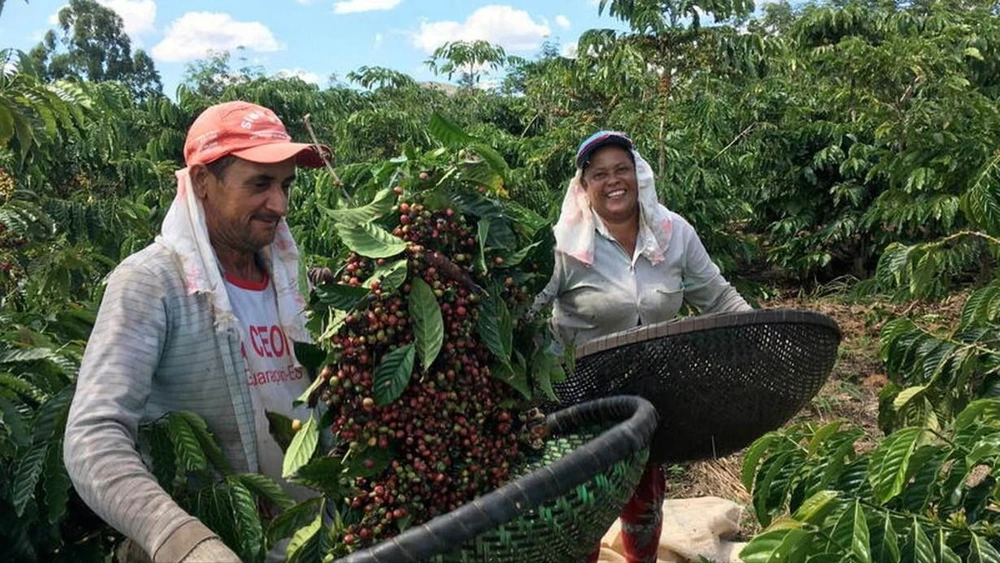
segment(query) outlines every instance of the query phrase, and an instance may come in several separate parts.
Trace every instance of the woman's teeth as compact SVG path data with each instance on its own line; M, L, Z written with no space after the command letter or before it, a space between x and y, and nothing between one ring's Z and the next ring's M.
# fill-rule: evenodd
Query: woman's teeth
M627 192L623 189L619 189L621 190L617 190L610 192L608 192L605 197L608 199L613 199L624 195Z

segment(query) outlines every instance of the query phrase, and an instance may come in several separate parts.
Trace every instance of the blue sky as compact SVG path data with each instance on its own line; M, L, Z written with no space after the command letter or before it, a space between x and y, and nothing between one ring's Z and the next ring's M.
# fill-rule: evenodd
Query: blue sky
M424 62L436 47L447 41L483 39L502 45L509 54L532 58L546 39L556 40L565 49L572 49L581 33L590 28L624 28L622 23L606 15L598 15L598 0L497 1L471 0L274 0L266 1L230 0L203 1L187 0L98 0L121 15L134 47L141 47L151 54L163 79L165 92L171 96L182 78L187 64L205 55L209 49L234 51L240 45L248 63L263 66L268 74L293 73L326 87L331 73L343 79L347 73L364 65L389 67L406 73L419 80L435 80ZM30 49L54 23L54 16L66 2L61 0L7 0L0 21L0 48Z

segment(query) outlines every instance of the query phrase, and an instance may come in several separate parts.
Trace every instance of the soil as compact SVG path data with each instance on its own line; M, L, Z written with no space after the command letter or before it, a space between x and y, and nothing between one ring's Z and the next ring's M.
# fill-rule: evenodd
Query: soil
M883 300L859 298L843 286L833 290L818 290L808 294L787 290L759 303L760 308L808 309L826 314L838 322L843 335L838 359L827 383L810 404L787 424L811 420L823 423L839 420L845 420L863 429L868 437L858 442L860 452L870 448L884 435L878 427L878 395L889 382L879 351L879 333L885 322L903 316L910 316L929 326L954 326L967 295L961 292L940 303L890 303ZM739 480L745 450L719 459L667 466L667 496L674 499L707 496L716 496L731 500L745 507L750 507L750 495ZM738 539L747 540L760 530L748 509Z

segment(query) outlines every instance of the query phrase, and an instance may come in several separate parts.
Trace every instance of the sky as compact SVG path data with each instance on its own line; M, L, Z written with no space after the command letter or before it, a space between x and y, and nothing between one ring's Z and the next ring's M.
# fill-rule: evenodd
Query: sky
M598 13L598 0L498 0L497 4L484 0L201 0L97 0L121 15L134 49L141 48L151 55L164 83L164 92L172 96L189 63L205 57L210 50L233 52L233 69L247 64L264 67L266 74L291 74L326 87L332 74L343 81L348 73L363 66L383 66L406 73L416 79L446 81L446 77L435 77L425 64L431 53L446 41L483 39L502 46L508 54L535 58L545 40L556 41L565 52L572 52L581 33L592 28L626 29L621 21ZM0 18L0 48L30 50L55 23L55 16L66 0L7 0Z

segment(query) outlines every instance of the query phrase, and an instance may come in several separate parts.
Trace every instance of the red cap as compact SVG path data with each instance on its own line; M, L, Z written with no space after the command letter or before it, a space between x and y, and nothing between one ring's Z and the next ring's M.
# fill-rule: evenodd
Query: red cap
M273 111L258 105L241 101L233 101L211 106L201 113L189 129L184 149L185 162L189 166L196 164L207 164L227 155L232 155L252 162L270 164L284 161L294 157L296 164L309 167L321 167L325 165L319 151L330 152L326 146L292 142L283 124Z

